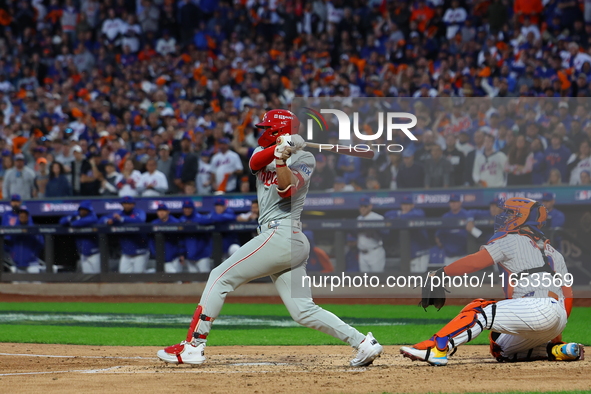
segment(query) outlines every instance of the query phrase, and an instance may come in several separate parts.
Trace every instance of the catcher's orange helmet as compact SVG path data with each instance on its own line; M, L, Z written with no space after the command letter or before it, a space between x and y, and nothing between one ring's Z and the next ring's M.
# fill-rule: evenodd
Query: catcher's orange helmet
M524 226L534 227L541 229L545 223L547 218L547 210L542 204L532 199L514 197L507 200L498 205L503 209L503 212L495 217L495 231L514 231Z

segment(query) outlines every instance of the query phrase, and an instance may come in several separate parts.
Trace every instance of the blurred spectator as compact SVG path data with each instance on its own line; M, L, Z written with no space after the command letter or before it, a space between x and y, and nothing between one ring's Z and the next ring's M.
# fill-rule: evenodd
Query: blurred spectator
M361 164L361 159L357 157L345 155L339 155L337 163L336 168L337 173L344 178L346 184L350 184L354 182L358 184L362 181Z
M46 189L50 176L47 164L47 160L43 157L39 157L37 160L37 169L35 172L35 184L37 191L37 197L39 198L46 197Z
M181 193L184 188L184 182L195 181L198 170L198 163L197 156L193 153L193 149L190 136L185 132L181 140L181 150L173 155L172 164L173 184L168 187L175 193Z
M410 230L411 256L410 267L411 273L419 273L426 272L429 264L429 242L426 230ZM411 195L404 195L401 201L399 210L394 210L386 212L383 216L387 219L402 219L425 218L425 212L421 209L415 208L412 197Z
M334 272L334 268L331 262L329 257L326 252L315 244L314 234L312 230L303 231L304 235L308 238L310 245L310 254L306 266L306 271L312 271L326 273Z
M54 148L55 160L63 165L67 173L71 172L72 164L74 162L75 158L73 153L75 148L71 148L60 139L57 139L53 141Z
M575 157L573 154L569 160L568 166L568 170L570 173L570 185L576 185L581 184L581 173L585 171L591 171L591 152L590 145L588 140L583 140L578 147L578 153Z
M506 186L507 182L505 172L505 168L507 161L507 157L502 151L495 151L494 146L495 139L493 135L489 134L486 134L484 139L483 152L477 154L474 161L473 174L473 179L475 184L485 187L499 187Z
M239 155L235 152L229 149L230 142L227 138L223 138L218 141L219 151L211 159L211 165L212 183L214 191L225 192L232 192L237 190L237 182L238 176L242 174L243 170L243 165Z
M552 235L552 230L559 228L563 228L565 223L565 215L560 211L554 208L555 202L555 197L554 193L547 192L542 195L542 204L546 207L547 211L547 218L546 223L544 227L548 235L553 238L553 244L554 248L560 251L562 246L562 238L560 233Z
M452 168L450 163L447 159L443 157L443 151L439 145L434 144L431 148L431 157L425 161L425 179L424 184L425 188L442 187L449 187Z
M313 172L310 182L310 191L325 191L330 188L334 187L335 172L328 164L327 157L323 154L317 154L315 158L316 158L316 167Z
M150 33L155 33L158 28L158 24L160 17L160 11L158 7L154 4L152 0L141 0L142 8L138 16L141 24L141 28L143 32Z
M444 230L437 230L435 237L436 243L438 247L444 250L445 254L444 264L447 266L467 254L467 243L468 231L465 229L446 229ZM449 202L450 211L446 213L441 217L446 218L455 218L464 219L473 226L473 218L469 212L462 208L461 196L458 194L451 194Z
M15 226L18 221L19 211L22 204L22 200L21 196L17 194L10 195L10 205L12 209L9 211L5 211L2 215L2 219L1 226ZM32 219L33 218L29 218L29 224L33 224Z
M121 256L119 264L119 273L141 273L145 272L149 254L145 237L143 235L128 233L122 233L117 236L121 249ZM142 223L146 223L146 212L135 207L135 199L130 196L126 196L121 199L121 204L123 209L110 215L107 215L101 218L101 223L114 226Z
M448 8L444 14L443 21L447 26L446 38L449 40L453 39L455 37L459 30L466 20L468 16L466 10L460 6L459 0L452 0L451 4L451 8Z
M201 151L200 160L198 166L199 168L196 179L196 185L197 193L203 195L212 194L212 172L210 163L212 152L208 150Z
M375 230L359 231L357 237L357 244L359 251L359 264L360 272L383 272L385 268L386 258L385 248L383 248L382 233ZM358 221L367 220L383 220L384 216L378 214L372 211L373 206L368 197L362 197L359 202L359 210L360 214L357 218Z
M13 160L10 152L9 151L6 151L2 152L2 157L1 164L2 166L0 170L0 174L3 178L5 176L6 172L14 166Z
M359 250L357 246L357 237L351 234L347 234L346 238L347 246L347 250L345 256L345 262L346 266L345 271L348 272L360 272L359 261Z
M563 144L562 135L555 133L551 136L550 145L545 152L545 156L546 168L548 172L547 179L549 179L550 171L555 168L560 172L561 179L568 179L569 175L567 172L567 164L572 152L566 147Z
M25 166L24 155L19 153L15 155L15 166L6 172L3 181L3 196L10 196L16 194L20 195L24 199L30 199L34 196L35 190L35 172L29 168Z
M89 195L87 188L89 174L92 174L92 167L85 157L81 146L75 145L72 149L74 159L71 163L71 182L73 189L73 196L85 195ZM84 178L85 184L82 181Z
M162 37L157 40L155 50L160 54L164 56L174 53L176 50L176 39L170 35L170 31L166 29L162 33Z
M591 183L591 172L586 170L580 173L580 185L590 185Z
M545 154L541 140L538 138L534 138L531 142L530 148L533 155L532 180L532 184L537 185L541 185L545 183L546 179L546 165Z
M116 196L119 194L119 190L118 185L122 182L123 176L119 173L116 170L115 164L111 162L107 162L105 165L105 175L101 182L101 188L99 189L99 193L104 196Z
M520 185L528 185L532 183L532 172L534 161L534 154L531 152L524 135L518 135L514 142L509 148L506 167L507 177L507 185L511 186Z
M68 180L64 170L63 166L60 162L54 161L51 165L50 169L49 178L45 191L45 197L61 197L72 196L72 188Z
M119 197L131 196L133 197L138 196L137 185L139 184L141 177L141 173L135 169L133 161L128 159L124 163L123 169L121 173L122 176L117 186L119 189Z
M415 160L424 166L427 160L431 158L431 149L437 145L435 141L435 136L433 132L428 130L421 135L416 137L420 138L421 143L420 143L419 147L415 152Z
M231 209L227 207L227 200L219 197L214 200L214 210L210 215L211 223L218 224L230 223L236 221L236 213ZM223 240L223 252L225 256L229 257L239 249L240 245L237 234L234 232L222 232Z
M157 163L157 170L161 172L166 176L169 187L169 193L170 191L170 185L174 185L174 179L172 176L172 170L171 172L172 164L172 159L170 156L170 147L166 144L161 144L159 147L159 157Z
M212 242L211 235L207 232L196 234L190 234L184 239L186 256L185 262L188 273L207 273L211 271L211 266ZM195 211L194 204L190 199L183 202L182 215L179 219L181 223L195 223L201 225L205 225L212 224L212 219L207 215L202 215Z
M7 240L10 250L10 256L15 265L15 273L39 273L45 271L45 263L38 257L43 253L44 243L43 235L13 234ZM18 221L14 224L17 226L30 226L32 225L28 209L23 205L18 210Z
M141 176L137 184L136 189L143 197L155 197L164 195L168 190L168 183L165 175L161 172L157 170L157 163L156 159L149 159L146 163L146 171Z
M398 171L400 167L402 159L402 155L398 153L389 153L388 156L389 162L386 168L378 175L385 177L388 188L393 190L397 189L397 181Z
M456 148L457 138L454 134L449 134L445 139L446 144L445 149L442 154L445 159L449 162L451 167L450 180L450 186L463 186L463 170L465 159L464 154Z
M355 191L355 188L351 185L346 183L345 178L340 176L334 178L334 184L332 188L329 188L325 190L328 192L346 192Z
M235 218L239 222L258 222L259 212L259 204L257 200L253 200L251 204L251 208L249 212L247 212L240 214Z
M560 172L561 171L556 168L552 168L550 171L547 182L545 182L545 185L555 186L559 186L563 184L562 179L562 177Z
M165 240L164 249L165 260L164 267L164 272L169 273L179 273L183 272L184 258L184 240L180 235L173 232L164 233ZM150 223L157 225L172 224L180 223L178 219L171 215L168 207L163 203L159 203L157 209L157 218ZM156 244L154 239L150 237L149 245L152 255L156 256Z
M478 130L474 132L473 136L474 146L470 145L471 149L468 150L468 153L465 153L466 157L464 169L464 184L467 186L473 186L474 182L473 173L476 156L484 151L485 132ZM460 133L460 141L462 140L462 136L468 136L464 133ZM463 147L464 150L468 147Z
M188 195L193 195L197 194L197 192L196 185L194 181L189 181L185 183L184 186L183 194Z
M98 237L95 233L91 235L76 235L75 238L77 250L80 255L80 259L79 266L82 272L89 274L100 273L101 269ZM71 215L65 216L60 219L61 226L67 226L75 228L91 227L98 223L98 218L92 206L92 201L82 201L79 206L77 215Z
M120 18L116 16L115 8L110 8L108 11L108 17L103 21L101 30L103 38L105 39L105 45L112 44L116 46L120 46L120 39L124 23Z
M425 178L424 169L422 165L414 161L414 153L412 148L406 148L402 154L402 163L398 168L398 172L396 178L397 189L416 188L420 188L424 187L424 180Z

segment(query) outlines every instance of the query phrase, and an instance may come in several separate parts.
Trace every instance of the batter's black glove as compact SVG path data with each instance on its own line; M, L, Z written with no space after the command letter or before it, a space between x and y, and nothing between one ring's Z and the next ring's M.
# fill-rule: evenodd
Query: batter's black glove
M443 280L444 274L443 267L435 271L428 272L423 282L421 306L426 310L428 306L432 305L439 310L444 306L446 299L446 292L450 292L443 287Z

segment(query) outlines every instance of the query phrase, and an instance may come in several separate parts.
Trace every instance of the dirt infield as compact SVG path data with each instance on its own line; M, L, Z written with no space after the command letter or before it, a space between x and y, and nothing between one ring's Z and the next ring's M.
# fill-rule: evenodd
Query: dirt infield
M446 367L431 367L425 364L404 359L398 352L398 347L386 347L385 354L369 368L348 368L348 361L352 354L351 349L344 346L274 347L209 347L206 351L208 362L198 367L165 365L154 357L157 347L112 347L18 344L1 343L0 348L0 385L2 392L19 393L73 393L102 392L149 393L153 392L246 393L303 393L460 392L583 390L591 388L590 360L567 363L536 362L515 364L500 364L490 358L485 346L468 346L461 348Z

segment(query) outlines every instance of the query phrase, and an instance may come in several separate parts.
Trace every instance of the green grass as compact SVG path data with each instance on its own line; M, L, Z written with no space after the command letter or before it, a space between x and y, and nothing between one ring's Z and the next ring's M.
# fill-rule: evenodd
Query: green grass
M195 308L195 304L139 303L1 303L0 308L0 342L44 343L98 345L159 346L176 343L185 337L188 324ZM289 315L284 305L264 304L225 304L220 319L210 334L208 345L329 345L342 343L328 335L302 327L281 327L265 325L267 321L290 323ZM457 314L462 307L447 306L437 313L433 308L426 312L416 306L366 305L337 305L329 304L322 306L352 324L362 332L371 331L384 345L411 344L426 339ZM591 332L591 308L575 308L564 333L565 340L590 344ZM67 316L82 316L98 314L104 317L138 315L142 318L141 322L131 322L115 323L108 321L98 323L67 320ZM257 318L262 326L251 327L245 324L223 325L223 319ZM34 317L43 316L49 320L14 321L7 323L7 315L27 313ZM481 335L470 344L488 344L488 335ZM155 315L172 315L179 322L167 325L167 316L160 317ZM54 314L66 314L66 320L52 321ZM159 319L165 323L153 323L150 319Z

